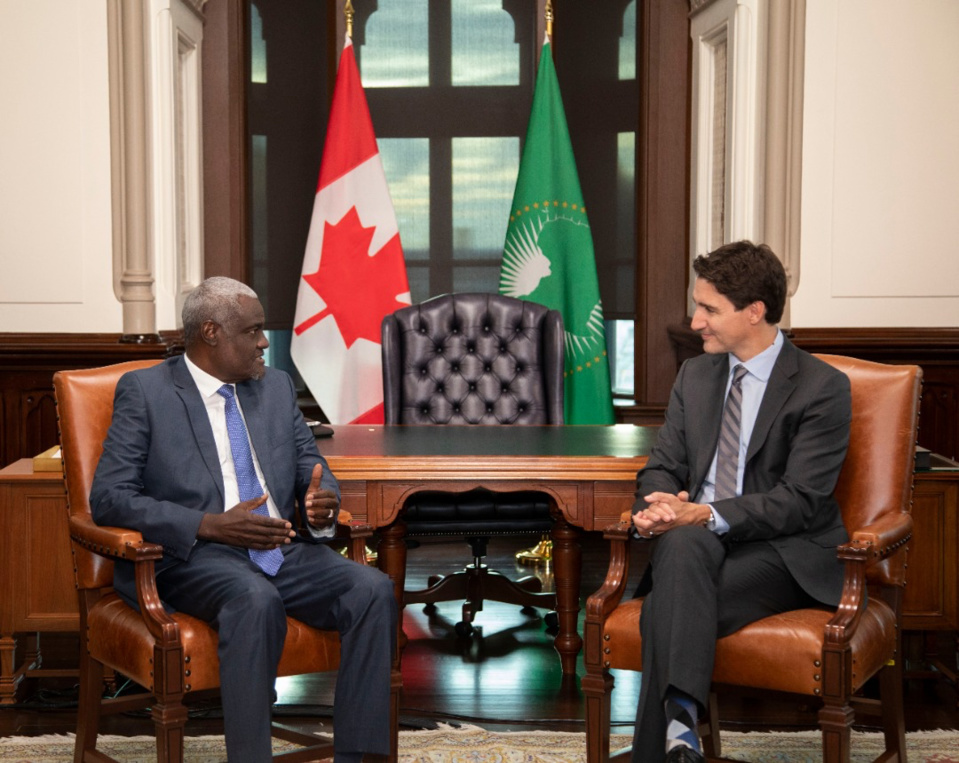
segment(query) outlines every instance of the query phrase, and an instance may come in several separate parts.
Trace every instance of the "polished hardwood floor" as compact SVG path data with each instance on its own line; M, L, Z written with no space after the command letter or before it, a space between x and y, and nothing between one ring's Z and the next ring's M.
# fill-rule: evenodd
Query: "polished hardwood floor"
M576 680L565 682L541 613L525 613L515 606L490 602L477 617L475 634L469 639L457 638L453 627L460 618L460 604L450 601L427 613L420 605L408 608L403 621L409 640L403 659L402 727L427 728L438 722L473 723L492 729L517 730L536 728L575 731L583 730L583 698ZM72 682L60 679L28 680L20 689L21 704L0 710L0 736L63 733L74 731L76 694ZM766 695L760 696L720 695L722 726L739 730L795 729L816 727L816 703ZM276 717L297 728L329 727L334 685L330 676L308 676L278 681ZM906 681L906 730L959 728L959 693L954 685L940 678L919 678ZM429 575L451 572L469 561L469 547L459 540L425 544L410 551L408 569L410 587L423 585ZM491 567L513 576L536 574L550 587L552 579L549 567L517 565L513 557L516 550L531 546L531 538L493 539L488 560ZM617 732L631 732L639 686L639 674L617 673L612 713ZM589 533L583 539L583 597L599 587L605 572L606 547L599 534ZM220 733L217 704L207 702L193 707L188 734ZM105 721L104 732L129 735L151 733L150 720L141 716L123 716ZM60 637L52 658L69 661L76 641ZM922 642L911 636L910 652L921 652ZM630 574L638 577L638 564ZM860 728L871 728L867 720Z

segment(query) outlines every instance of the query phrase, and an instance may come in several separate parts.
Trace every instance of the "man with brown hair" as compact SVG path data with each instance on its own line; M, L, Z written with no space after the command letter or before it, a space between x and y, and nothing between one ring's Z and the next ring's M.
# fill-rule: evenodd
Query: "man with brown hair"
M848 539L833 491L845 457L851 417L850 386L845 375L794 346L778 328L786 299L786 274L769 247L742 240L695 259L693 328L702 336L705 354L684 362L672 390L664 424L646 467L638 473L633 521L636 534L652 541L651 560L638 593L646 595L640 626L643 639L643 672L633 752L633 763L702 761L697 725L708 699L716 639L768 615L817 604L836 606L840 598L843 572L834 549Z

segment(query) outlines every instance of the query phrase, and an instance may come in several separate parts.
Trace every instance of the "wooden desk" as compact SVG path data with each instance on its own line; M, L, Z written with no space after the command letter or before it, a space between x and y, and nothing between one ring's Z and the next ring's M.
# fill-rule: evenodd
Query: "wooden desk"
M629 425L599 426L521 426L515 427L455 426L353 426L336 426L334 437L317 441L341 485L343 508L381 530L377 563L393 580L399 602L405 585L406 548L400 511L409 497L423 490L462 492L481 486L496 491L537 490L551 497L559 516L551 533L559 631L555 641L565 675L575 674L576 657L583 643L577 631L580 592L581 550L578 540L579 530L603 529L632 506L636 471L644 465L656 436L656 429Z
M342 483L344 509L384 530L384 543L394 543L394 557L386 559L399 589L404 585L405 549L392 525L408 495L429 488L457 491L483 485L496 490L537 489L551 495L563 517L558 544L574 579L559 589L566 637L561 644L565 672L581 644L576 633L580 563L576 528L598 530L615 521L632 502L633 480L655 438L655 429L639 427L564 427L547 439L537 438L538 427L498 428L476 427L470 440L456 427L392 427L338 427L333 438L319 440L319 446ZM54 473L33 473L31 459L22 459L0 470L0 706L14 703L16 688L25 674L43 673L37 632L77 632L79 621L67 527L66 499L61 475ZM959 631L959 464L938 462L939 468L916 473L913 515L916 524L908 558L903 630ZM17 633L30 633L24 655L16 660Z
M62 474L54 472L33 473L32 459L22 459L0 470L0 706L14 703L17 687L25 675L75 675L76 671L46 670L42 668L38 632L77 632L79 625L78 604L67 525L65 489ZM23 655L17 655L17 633L29 633Z

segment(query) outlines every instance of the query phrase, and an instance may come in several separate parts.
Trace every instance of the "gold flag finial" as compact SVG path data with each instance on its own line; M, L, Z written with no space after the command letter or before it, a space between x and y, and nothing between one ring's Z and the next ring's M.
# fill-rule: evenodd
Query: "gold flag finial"
M353 29L354 9L351 0L345 0L344 12L346 23L346 35L352 39Z
M552 29L554 17L553 6L552 0L546 0L545 11L546 33L551 41L553 31Z

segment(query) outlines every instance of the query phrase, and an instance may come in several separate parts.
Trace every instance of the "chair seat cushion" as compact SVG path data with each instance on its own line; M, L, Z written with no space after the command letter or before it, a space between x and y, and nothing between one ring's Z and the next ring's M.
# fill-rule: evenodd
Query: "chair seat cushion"
M521 534L548 532L553 525L548 498L544 494L531 491L497 493L481 488L462 493L452 493L427 491L414 495L405 505L403 517L409 535L435 535L478 536Z
M802 609L767 617L717 641L713 682L819 696L822 692L822 652L825 628L833 613L825 609ZM853 691L857 690L889 660L895 655L895 619L892 609L883 601L870 599L852 641ZM637 599L620 604L605 622L604 643L609 652L603 658L609 661L609 667L637 671L642 671L641 639L638 632L643 600Z
M153 687L154 640L139 613L114 593L104 597L91 608L87 617L88 631L87 640L91 657L149 689ZM279 667L279 676L335 670L339 662L339 634L335 631L317 630L288 617L288 631ZM188 673L183 679L187 692L219 687L218 639L216 631L203 621L182 613L174 613L171 617L178 625Z

